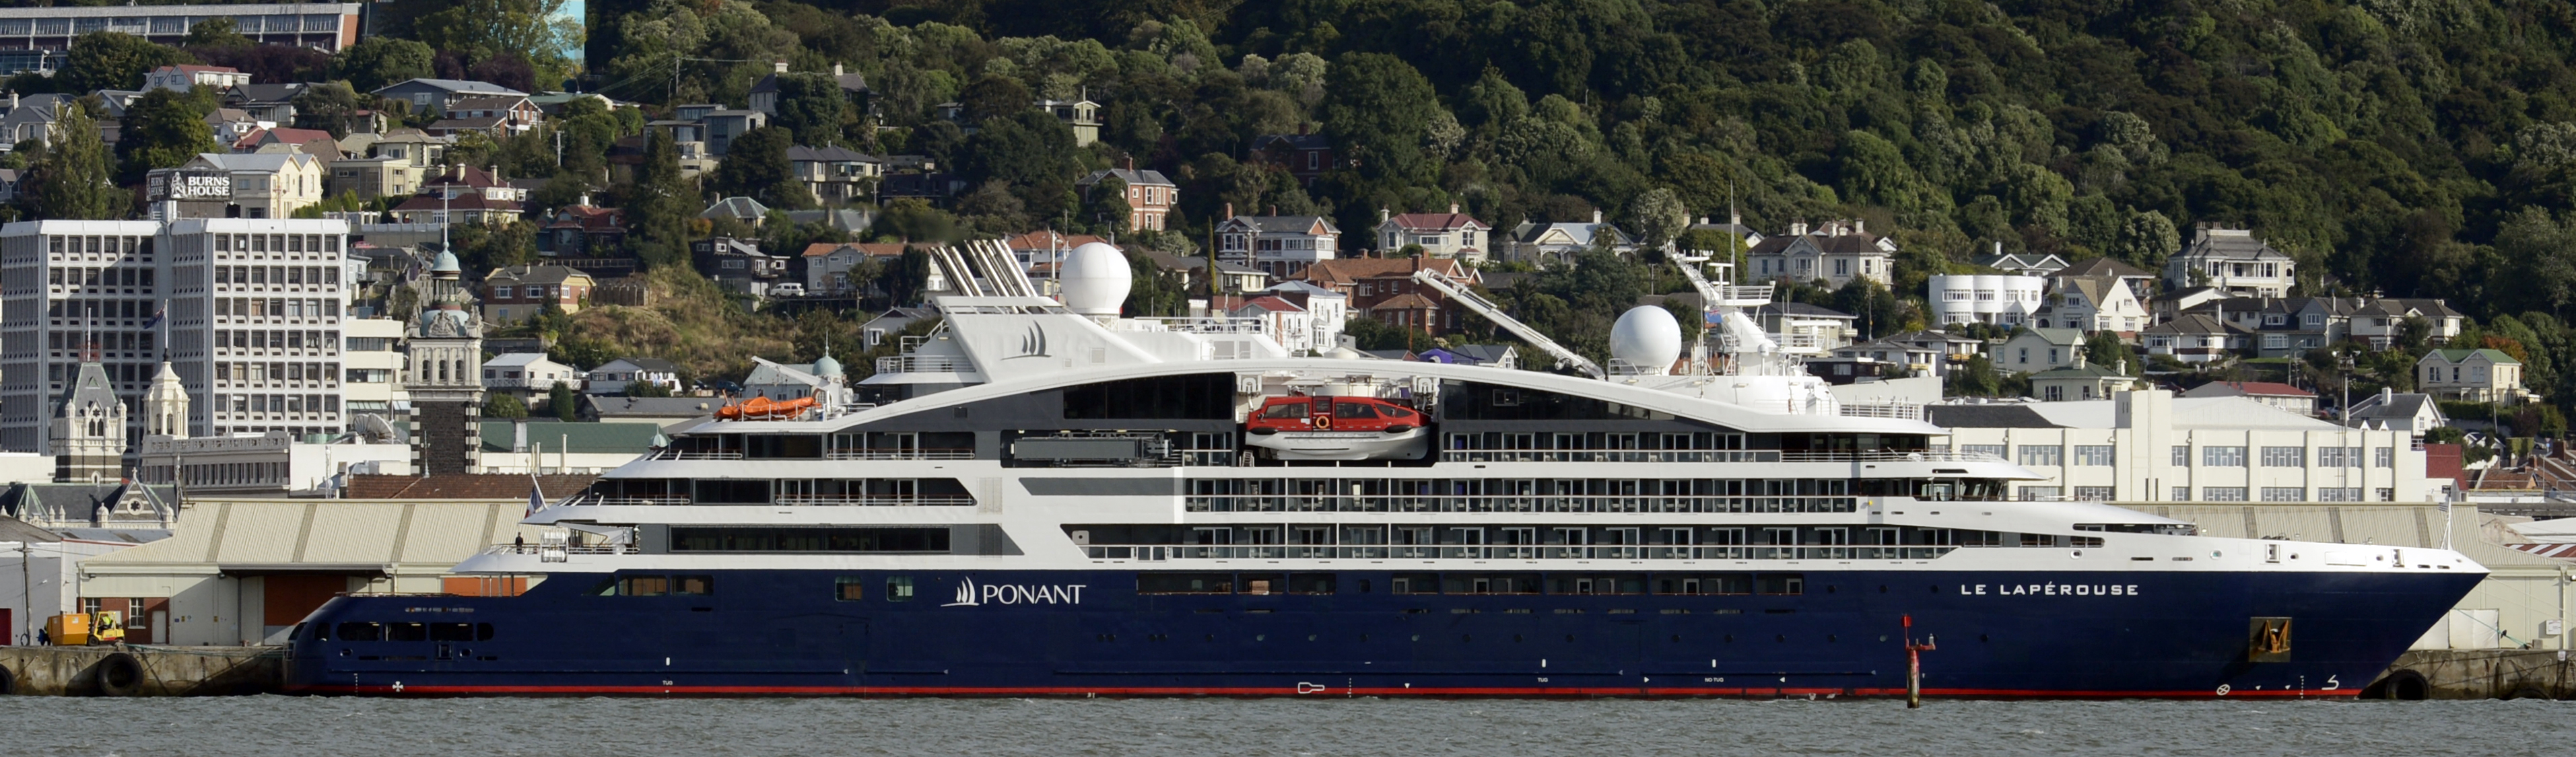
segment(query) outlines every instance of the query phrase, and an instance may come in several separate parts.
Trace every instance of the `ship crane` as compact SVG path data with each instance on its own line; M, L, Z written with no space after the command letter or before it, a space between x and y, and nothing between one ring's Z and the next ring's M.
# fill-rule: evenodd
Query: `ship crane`
M1737 285L1732 282L1734 263L1718 263L1721 273L1719 282L1709 281L1699 268L1709 259L1706 255L1694 257L1674 255L1676 267L1702 297L1704 310L1719 315L1719 326L1715 329L1721 353L1733 364L1728 372L1738 375L1802 375L1795 359L1783 353L1780 344L1765 333L1744 311L1772 304L1774 284Z
M1544 334L1508 315L1497 305L1476 294L1467 286L1434 269L1424 268L1413 273L1411 277L1415 282L1434 288L1449 298L1556 358L1556 367L1571 367L1594 379L1607 379L1607 373L1599 364L1563 346Z

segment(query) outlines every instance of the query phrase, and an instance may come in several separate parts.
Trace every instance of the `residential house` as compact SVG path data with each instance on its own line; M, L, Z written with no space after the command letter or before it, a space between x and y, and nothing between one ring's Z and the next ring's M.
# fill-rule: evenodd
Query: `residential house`
M2366 302L2353 314L2350 324L2350 337L2366 342L2376 349L2387 349L2403 341L2407 320L2417 318L2423 319L2426 338L2437 342L2458 336L2465 328L2466 316L2450 307L2441 299L2393 298L2377 298Z
M697 124L700 128L696 133L707 155L720 158L728 152L732 140L749 131L767 125L768 114L755 110L726 109L719 105L707 104L692 104L675 107L675 115L679 121ZM654 122L660 124L671 122Z
M818 201L827 205L839 205L866 199L871 180L883 174L883 161L875 157L837 146L814 147L794 146L785 152L792 172Z
M2353 315L2362 308L2362 301L2355 298L2299 297L2280 299L2263 299L2239 297L2205 303L2192 311L2223 317L2229 323L2245 327L2252 332L2254 353L2265 358L2298 357L2310 350L2330 345L2348 338Z
M1724 222L1713 222L1710 217L1702 217L1688 227L1688 231L1702 231L1718 233L1733 237L1742 245L1742 249L1748 250L1757 245L1764 239L1764 235L1743 223L1740 215L1731 213L1728 220ZM1721 250L1701 250L1693 252L1702 254L1716 252L1725 252Z
M1993 352L1992 361L1996 369L2014 372L2036 372L2071 365L2081 349L2085 332L2071 328L2025 328L2016 332Z
M2143 301L2153 299L2157 294L2156 275L2113 258L2099 257L2069 266L2049 275L2060 278L2075 277L2112 277L2130 288L2135 298Z
M937 172L906 172L886 174L877 186L876 195L880 201L891 201L897 199L918 199L937 204L943 204L966 191L968 184L960 174Z
M1601 212L1596 209L1590 222L1548 222L1524 221L1516 226L1503 244L1503 256L1505 260L1530 263L1536 265L1571 264L1580 253L1603 247L1617 254L1633 254L1637 245L1635 240L1617 227L1604 221Z
M1099 133L1103 123L1100 117L1100 104L1086 99L1066 101L1065 100L1039 100L1036 107L1049 113L1068 126L1073 133L1078 147L1087 147L1098 141Z
M180 65L165 65L146 73L143 90L167 89L184 93L197 86L215 87L219 89L252 83L252 75L230 67L184 64Z
M2033 373L2028 377L2033 395L2040 400L2050 402L2110 399L2115 393L2128 391L2136 387L2137 380L2122 373L2117 366L2092 363L2080 356L2072 365Z
M2418 393L2398 393L2384 387L2381 392L2354 402L2345 414L2346 425L2355 428L2374 430L2402 430L2418 440L2433 428L2448 425L2449 421L2431 395Z
M1446 294L1412 280L1416 272L1431 269L1469 286L1481 283L1477 270L1456 259L1418 258L1350 258L1320 262L1303 270L1303 280L1315 286L1343 294L1353 314L1403 328L1420 329L1434 335L1453 333L1462 328L1460 308L1450 308Z
M1320 216L1233 216L1228 206L1229 217L1216 226L1219 259L1256 268L1278 278L1299 278L1308 266L1337 258L1339 231L1330 220Z
M2157 295L2148 304L2157 322L2168 321L2184 313L2199 309L2204 305L2231 298L2223 291L2212 287L2195 287L2186 289L2166 292Z
M2275 408L2305 416L2315 416L2317 412L2317 396L2315 392L2287 384L2275 382L2246 382L2216 381L2180 393L2181 397L2244 397Z
M628 393L630 386L637 384L657 384L676 394L682 389L676 364L657 358L623 357L590 369L584 376L584 393L598 395L616 395Z
M787 281L787 259L760 251L757 240L718 236L691 242L693 264L701 274L727 288L757 297L767 297L772 286Z
M337 142L326 130L279 127L254 129L228 145L233 153L253 153L265 151L273 145L288 146L325 160L336 160L344 155Z
M1376 230L1378 247L1382 255L1390 256L1407 245L1419 245L1426 255L1437 258L1457 258L1480 263L1486 260L1490 226L1459 211L1459 206L1452 202L1447 213L1414 213L1390 215L1381 209L1381 221Z
M1950 370L1983 353L1987 345L1985 340L1939 330L1915 330L1885 336L1876 341L1934 352L1937 359L1931 363L1931 375L1946 377Z
M400 160L412 167L426 171L443 170L446 165L445 150L454 143L450 138L433 136L419 130L406 128L392 130L375 138L367 147L368 156Z
M941 318L940 313L933 307L896 306L863 323L861 329L865 348L874 348L898 337L901 332L915 323Z
M2112 331L2131 336L2151 324L2152 319L2133 289L2114 276L2072 276L2060 275L2052 279L2056 289L2054 295L2034 317L2041 327L2075 328L2087 331Z
M1998 270L2010 275L2038 277L2047 277L2067 268L2069 264L2060 256L2050 253L2004 253L2000 251L2001 243L1996 244L1996 253L1977 257L1971 261L1977 265Z
M2035 316L2048 307L2048 279L2039 276L1988 274L1936 275L1928 277L1928 299L1932 312L1932 321L1943 326L1974 323L2011 327L2028 323L2043 325Z
M1517 347L1513 345L1466 344L1445 344L1417 353L1414 359L1423 362L1463 365L1476 365L1511 370L1521 368L1521 363Z
M1081 234L1065 234L1049 230L1031 232L1006 238L1002 242L1026 272L1042 273L1051 278L1055 266L1061 257L1081 245L1093 243L1110 243L1105 237Z
M1321 352L1339 344L1347 322L1353 313L1347 296L1338 291L1306 281L1288 281L1269 288L1262 293L1298 306L1309 314L1309 334L1300 340L1314 351Z
M1812 304L1793 302L1776 302L1755 308L1749 315L1785 353L1809 355L1822 355L1852 344L1857 334L1855 315ZM1716 328L1717 324L1709 322L1708 327Z
M508 135L523 134L542 123L546 115L526 95L481 95L455 98L441 115L444 120L469 119L490 119L496 121Z
M1147 250L1141 254L1168 275L1179 276L1182 290L1194 294L1206 292L1206 269L1209 261L1203 256L1182 256L1160 251ZM1220 260L1216 262L1221 292L1244 292L1259 291L1270 288L1271 277L1263 271L1243 265Z
M1947 361L1940 346L1896 341L1883 338L1848 345L1833 351L1831 355L1844 361L1856 361L1874 365L1899 367L1911 375L1935 376L1940 374L1941 366ZM1829 380L1844 375L1859 375L1857 371L1851 374L1838 372L1823 376ZM1830 364L1836 361L1817 361Z
M247 83L237 84L225 89L219 99L223 107L241 110L257 120L276 125L291 125L296 122L297 110L293 101L312 85L304 82L282 82L265 84Z
M2224 360L2249 346L2252 333L2249 329L2222 321L2214 315L2201 313L2187 313L2147 328L2140 333L2148 354L2168 356L2187 364L2200 364Z
M40 140L50 143L57 141L52 131L62 105L74 101L73 96L61 94L48 94L20 95L14 92L5 94L5 112L0 112L0 146L9 146L21 141Z
M893 243L811 243L800 255L805 290L811 295L854 293L860 282L850 279L850 271L870 260L890 260L899 258L907 244Z
M481 305L485 322L496 325L507 325L542 314L548 306L554 306L568 314L580 311L596 285L596 280L590 275L566 266L549 264L499 267L484 279Z
M1340 168L1342 164L1330 140L1319 134L1312 134L1307 124L1301 123L1296 134L1261 135L1252 140L1250 154L1253 160L1278 167L1286 171L1303 185L1311 186L1312 182L1326 171Z
M2522 383L2523 364L2503 351L2490 348L2429 350L2417 363L2418 388L2440 399L2513 404L2531 395Z
M228 145L236 143L256 129L275 127L277 123L260 121L247 111L235 108L218 107L210 111L203 120L212 132L215 142L220 145Z
M1133 160L1129 159L1124 168L1096 170L1078 182L1086 197L1104 179L1114 176L1126 184L1125 199L1130 210L1126 225L1129 230L1165 230L1172 210L1177 203L1178 185L1156 170L1133 170Z
M324 200L325 181L323 162L312 155L296 152L269 152L256 154L201 153L175 169L155 169L147 174L147 187L167 187L182 176L229 176L230 197L223 210L224 216L248 218L290 218L295 211Z
M577 391L582 388L586 372L555 361L543 352L519 352L499 355L482 363L482 384L487 393L512 395L524 401L536 395L548 393L557 382Z
M492 170L455 165L423 181L421 194L395 207L390 213L405 223L439 223L451 218L456 222L479 223L505 223L518 220L523 213L524 190L502 179Z
M764 224L767 218L769 208L752 197L736 196L723 198L710 205L699 214L698 218L710 220L733 220L756 227Z
M16 202L18 190L22 177L21 169L0 169L0 205L6 205Z
M749 108L774 117L777 113L776 106L780 91L779 76L788 73L786 61L774 61L773 71L754 83L748 92ZM853 72L846 72L841 64L835 63L831 74L843 95L854 103L864 102L870 91L863 75Z
M653 121L646 124L647 131L663 131L671 137L682 179L695 179L713 170L719 161L708 152L704 140L704 125L694 121ZM610 182L618 184L631 184L635 181L637 170L645 161L649 137L643 133L619 138L611 145L606 159Z
M1837 288L1858 277L1886 284L1892 279L1892 257L1898 249L1890 238L1867 234L1863 220L1834 220L1811 230L1804 222L1793 224L1789 234L1767 238L1753 248L1746 263L1749 281L1789 280L1801 282L1821 280Z
M2183 250L2168 261L2165 272L2166 285L2175 289L2200 286L2211 286L2240 297L2284 297L2296 282L2294 260L2253 236L2250 230L2221 228L2204 224L2195 229L2193 237Z
M1219 296L1211 308L1220 310L1231 318L1253 320L1262 323L1264 332L1272 336L1290 354L1309 354L1317 350L1314 338L1314 316L1304 308L1280 297L1263 294Z
M416 78L374 90L372 94L388 99L409 102L414 113L436 113L442 116L453 112L458 101L476 98L502 96L527 97L527 93L485 82L428 78Z
M399 197L417 194L426 171L401 157L363 157L359 158L344 158L329 162L328 169L330 174L325 183L325 192L331 196L348 193L367 200L385 197Z
M589 206L585 203L558 208L548 220L537 240L538 251L542 256L570 258L611 256L620 251L628 230L626 218L620 209Z

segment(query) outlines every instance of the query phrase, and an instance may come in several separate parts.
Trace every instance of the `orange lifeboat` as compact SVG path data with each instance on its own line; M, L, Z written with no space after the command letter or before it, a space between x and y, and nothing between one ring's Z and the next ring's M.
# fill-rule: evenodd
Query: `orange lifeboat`
M749 400L720 408L715 415L720 420L776 420L793 418L814 405L814 400L810 397L778 402L765 397L756 397Z

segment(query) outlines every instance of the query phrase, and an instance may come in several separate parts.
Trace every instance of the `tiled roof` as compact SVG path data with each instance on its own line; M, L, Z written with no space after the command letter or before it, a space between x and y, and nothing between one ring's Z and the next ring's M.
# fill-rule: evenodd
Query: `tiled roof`
M2316 397L2315 392L2280 382L2212 382L2185 392L2182 396L2195 397L2228 396L2239 396Z
M802 257L819 257L826 256L845 249L856 251L865 256L872 257L899 257L907 245L902 243L831 243L810 243L801 254Z
M1114 175L1130 186L1176 186L1176 184L1157 171L1151 170L1111 169L1101 169L1093 172L1077 183L1084 186L1095 184L1108 176Z
M352 474L342 496L349 499L452 499L497 500L524 499L530 495L531 476L518 474L437 474L422 476ZM594 474L535 475L536 484L550 500L583 490L600 477Z
M2145 278L2154 275L2113 258L2101 257L2074 264L2057 271L2052 275L2061 277L2076 276L2103 276Z
M1303 279L1325 286L1350 285L1364 279L1409 277L1414 271L1426 268L1438 270L1454 278L1475 276L1475 272L1453 259L1389 258L1339 258L1316 262L1303 270Z
M1471 227L1482 228L1489 228L1486 224L1465 213L1408 213L1393 215L1386 221L1405 231L1452 231Z
M878 158L839 146L828 146L820 148L800 146L792 146L786 152L786 158L792 162L848 162L879 163L884 162Z

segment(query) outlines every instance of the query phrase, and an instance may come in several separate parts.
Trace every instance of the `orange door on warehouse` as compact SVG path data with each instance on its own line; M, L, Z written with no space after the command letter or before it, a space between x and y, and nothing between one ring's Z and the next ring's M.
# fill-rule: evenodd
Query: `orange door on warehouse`
M263 591L263 625L272 627L292 625L301 621L315 609L336 595L349 590L349 576L337 574L273 574L265 577Z

